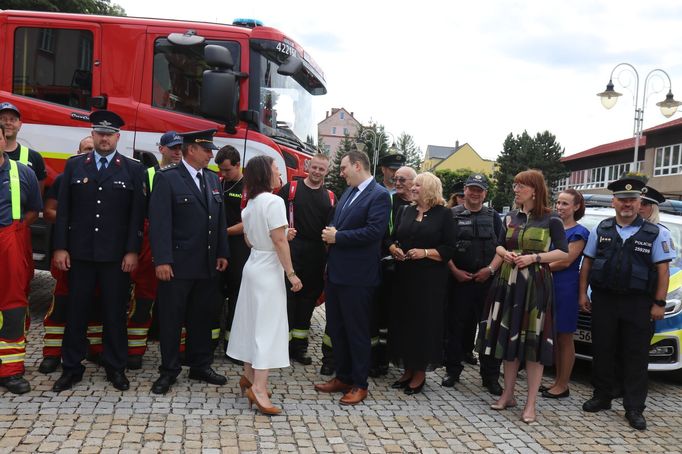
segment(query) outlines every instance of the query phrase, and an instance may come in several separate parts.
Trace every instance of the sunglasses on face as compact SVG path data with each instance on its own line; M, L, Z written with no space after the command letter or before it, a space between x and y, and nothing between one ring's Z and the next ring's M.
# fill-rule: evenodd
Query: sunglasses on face
M413 179L411 178L399 177L391 179L395 183L397 183L404 184L405 182L410 181Z

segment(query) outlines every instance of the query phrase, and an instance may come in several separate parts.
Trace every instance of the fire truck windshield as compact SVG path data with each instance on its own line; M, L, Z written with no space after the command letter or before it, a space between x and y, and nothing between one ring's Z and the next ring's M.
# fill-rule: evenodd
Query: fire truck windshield
M250 69L250 108L259 112L261 132L302 151L314 152L314 145L317 141L317 126L313 106L313 93L317 94L324 85L313 73L310 68L304 67L300 74L289 76L279 74L277 70L290 54L282 51L282 44L274 41L258 40L252 46ZM296 52L292 47L288 47L289 52Z

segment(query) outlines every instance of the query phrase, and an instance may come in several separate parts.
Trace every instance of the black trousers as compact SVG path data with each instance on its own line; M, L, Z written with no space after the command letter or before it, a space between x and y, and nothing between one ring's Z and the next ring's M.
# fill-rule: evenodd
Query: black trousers
M81 363L86 355L88 346L87 329L89 315L92 311L93 295L97 286L99 287L103 326L103 352L102 357L105 368L114 371L122 371L126 368L128 344L127 333L127 307L130 281L129 274L121 271L121 261L111 262L99 262L76 260L72 259L69 274L69 293L67 318L62 351L63 371L81 373L84 369Z
M287 284L287 308L290 333L290 348L306 351L308 346L309 331L311 323L311 319L316 303L324 288L324 270L326 259L326 253L324 245L320 240L307 240L300 238L296 238L289 243L293 268L303 283L303 289L298 292L292 292Z
M395 275L395 263L391 260L384 260L382 263L382 281L380 285L377 289L376 295L372 307L370 326L370 332L372 344L371 357L371 363L372 367L388 367L389 363L388 337L389 333L390 315L392 304L393 291Z
M242 277L242 272L250 253L250 248L246 245L243 235L228 237L229 247L230 252L229 265L225 271L221 274L223 303L222 303L218 321L214 323L214 327L224 327L224 340L228 341L237 301Z
M472 350L477 326L480 321L492 278L483 283L469 282L460 283L450 278L450 293L446 311L446 370L449 375L459 377L463 369L462 362L466 353L470 353ZM484 381L498 381L500 374L500 361L491 356L479 355L480 375Z
M653 300L649 295L613 293L599 290L592 293L592 336L593 350L592 383L595 389L593 396L610 401L616 382L615 372L617 356L623 358L622 368L623 376L623 405L626 410L644 411L647 392L649 347L654 331L654 323L649 316Z
M174 279L159 282L157 300L160 334L160 345L162 361L159 370L161 374L176 377L181 371L181 365L179 351L181 330L184 323L187 334L185 355L187 363L191 369L205 369L211 366L213 355L211 334L220 309L220 295L217 277L212 278L191 280L187 279Z
M376 287L358 287L333 284L328 282L325 291L326 298L327 326L332 340L336 372L336 377L346 384L351 384L356 387L366 389L368 385L367 379L369 370L371 346L369 328L370 310Z

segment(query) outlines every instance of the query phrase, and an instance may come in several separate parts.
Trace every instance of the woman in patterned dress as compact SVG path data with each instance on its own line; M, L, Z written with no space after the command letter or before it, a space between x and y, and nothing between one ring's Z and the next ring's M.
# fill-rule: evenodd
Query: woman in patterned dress
M567 258L568 249L562 221L558 216L552 215L549 207L548 192L542 173L536 170L527 170L515 175L513 187L517 209L505 215L506 234L495 251L505 260L492 286L480 326L479 353L504 360L504 392L490 408L498 410L516 406L514 391L518 370L521 362L525 362L528 379L527 402L520 418L528 424L536 420L536 400L544 366L553 364L554 336L553 282L548 263ZM551 243L555 249L549 252Z

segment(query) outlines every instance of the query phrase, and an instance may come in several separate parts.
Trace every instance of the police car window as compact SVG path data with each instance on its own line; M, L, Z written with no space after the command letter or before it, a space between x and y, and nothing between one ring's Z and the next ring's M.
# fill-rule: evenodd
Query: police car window
M88 109L87 103L92 91L93 37L92 31L84 30L49 28L17 28L14 39L13 70L12 93L77 108Z
M203 72L209 68L203 57L203 50L206 45L219 45L228 49L232 56L235 71L239 71L240 61L240 47L237 42L227 41L207 40L202 44L194 46L176 46L164 38L160 38L155 41L153 67L152 106L184 113L200 116L200 100Z

